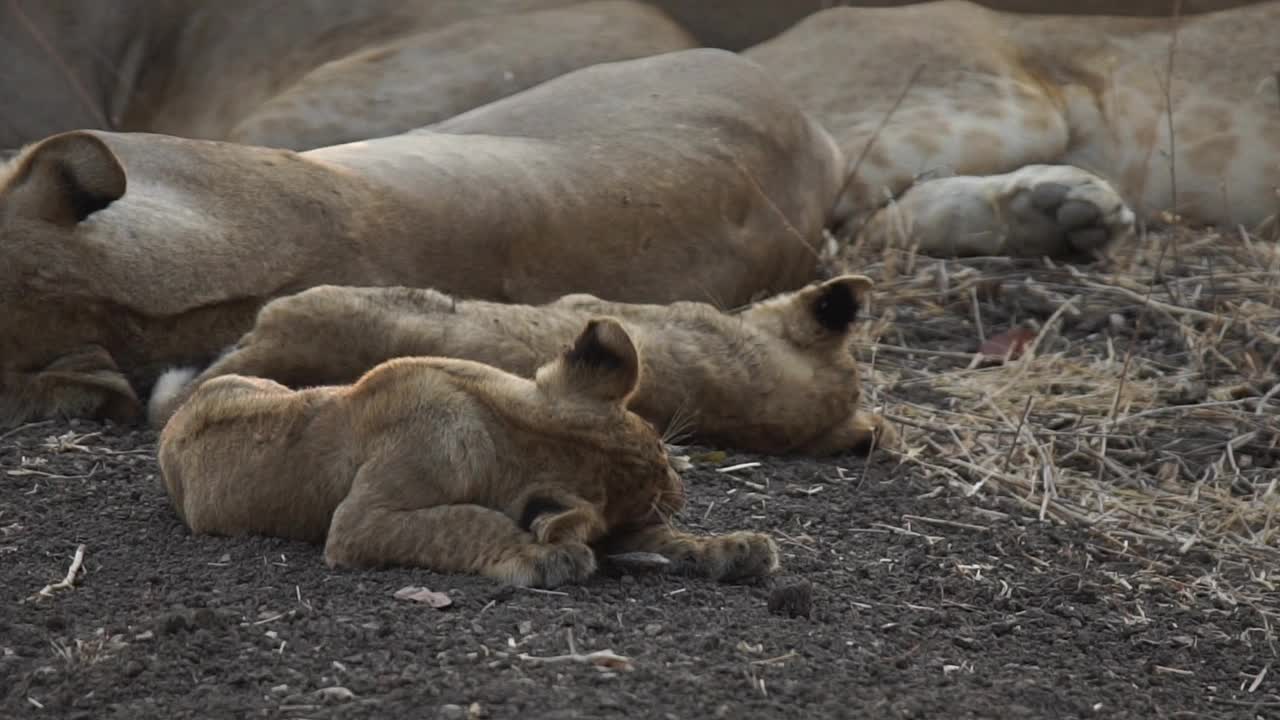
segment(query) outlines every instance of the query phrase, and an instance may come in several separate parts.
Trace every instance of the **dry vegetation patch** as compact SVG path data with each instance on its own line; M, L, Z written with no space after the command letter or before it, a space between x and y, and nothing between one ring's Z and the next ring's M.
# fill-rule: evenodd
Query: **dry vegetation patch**
M860 351L868 372L868 400L896 424L904 441L898 458L969 496L992 492L1012 500L1024 515L1085 526L1107 546L1160 565L1153 557L1192 557L1210 568L1195 585L1230 602L1261 603L1274 618L1274 569L1280 565L1280 250L1243 233L1200 232L1174 227L1142 235L1141 240L1087 265L991 258L939 260L917 255L910 248L850 249L847 263L877 280L873 320L864 326Z

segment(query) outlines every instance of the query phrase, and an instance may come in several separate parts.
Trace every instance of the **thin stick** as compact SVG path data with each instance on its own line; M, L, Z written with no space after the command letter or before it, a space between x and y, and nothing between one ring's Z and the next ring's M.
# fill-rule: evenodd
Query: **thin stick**
M9 0L8 6L21 24L23 28L57 68L72 90L72 94L97 121L101 129L109 130L114 129L102 110L91 98L91 94L74 71L66 63L46 37L31 20L23 10L16 0Z
M65 576L61 581L47 585L39 591L28 598L28 600L34 600L43 597L51 597L55 591L72 588L82 567L87 546L81 543L77 548L71 563Z
M844 182L836 196L837 202L844 196L853 182L862 164L891 118L896 112L917 81L926 66L922 64L917 66L900 93L887 111L883 116L848 172Z
M0 435L0 441L4 441L10 437L33 428L51 424L56 421L51 420L47 420L24 424L14 428Z
M990 528L974 524L916 515L909 514L905 514L901 516L905 520L912 520L928 524L971 530L982 532L990 532Z
M578 663L591 665L602 670L632 671L634 667L630 659L615 653L609 649L601 650L583 654L576 651L572 630L567 630L567 638L570 652L566 654L544 657L532 656L522 652L518 657L522 660L544 664L557 664Z
M1165 100L1166 119L1169 136L1169 167L1171 186L1171 201L1176 214L1178 204L1177 193L1176 157L1176 142L1174 130L1174 124L1172 94L1173 77L1175 66L1181 16L1182 0L1173 0L1172 28L1167 57L1166 74L1163 89Z

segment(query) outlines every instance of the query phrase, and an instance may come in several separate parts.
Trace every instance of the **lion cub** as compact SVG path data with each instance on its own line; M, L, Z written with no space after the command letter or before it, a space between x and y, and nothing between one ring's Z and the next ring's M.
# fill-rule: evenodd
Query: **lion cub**
M160 436L159 459L164 483L178 514L193 532L230 535L252 533L323 543L330 566L418 565L439 572L476 573L514 584L549 587L587 579L596 569L595 552L654 552L672 559L671 568L724 580L769 574L779 566L776 546L768 536L747 531L700 538L672 529L669 520L684 504L683 486L654 427L625 408L641 377L641 360L630 336L614 318L591 319L568 350L536 371L532 381L474 361L426 357L394 359L374 367L354 384L293 391L271 380L226 374L201 385L174 415Z
M829 454L891 444L893 438L879 417L862 412L858 365L850 351L851 327L865 303L872 282L862 275L845 275L756 303L733 315L704 303L687 302L653 305L609 302L587 294L570 295L540 306L461 300L427 289L321 286L271 301L259 311L254 327L234 347L192 380L193 371L170 371L157 384L151 399L151 422L159 428L193 388L220 375L237 374L269 378L293 387L350 382L378 363L400 356L439 356L475 360L527 377L562 350L592 315L620 317L642 351L644 371L630 408L672 436L684 433L702 442L762 453Z

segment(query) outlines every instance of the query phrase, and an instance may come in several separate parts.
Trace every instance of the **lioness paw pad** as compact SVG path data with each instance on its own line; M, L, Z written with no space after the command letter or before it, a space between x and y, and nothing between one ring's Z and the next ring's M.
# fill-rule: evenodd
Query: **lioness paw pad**
M1071 166L1029 166L1017 172L1008 202L1011 220L1022 231L1013 233L1011 240L1016 242L1020 233L1055 237L1067 252L1090 253L1133 234L1136 217L1115 189L1103 179L1088 172ZM1019 248L1011 248L1017 255Z

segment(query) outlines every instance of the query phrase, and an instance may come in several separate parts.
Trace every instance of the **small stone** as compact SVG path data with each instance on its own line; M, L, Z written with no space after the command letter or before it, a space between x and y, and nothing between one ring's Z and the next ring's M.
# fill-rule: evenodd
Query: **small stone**
M445 704L440 707L439 717L443 720L463 720L466 716L466 712L461 706L454 704Z
M206 607L195 610L191 620L192 624L198 627L205 628L213 628L219 624L219 619L216 613L212 610Z
M651 637L654 637L661 634L665 629L663 625L658 623L653 623L645 625L644 630L645 634Z
M186 615L180 612L175 612L169 614L162 618L159 625L159 629L162 634L174 634L186 630L188 626Z
M533 622L526 620L518 623L517 628L520 635L530 635L533 631Z
M802 617L809 618L812 611L812 599L813 591L812 584L807 581L799 581L790 583L776 585L770 593L768 604L769 611L776 615L783 615L794 618Z
M139 660L131 660L125 665L124 674L128 677L135 677L142 673L145 667Z
M349 701L355 698L355 694L347 688L340 686L334 686L318 689L315 693L323 702L333 704L341 703Z
M279 684L270 688L270 692L274 695L284 695L288 693L290 688L289 684Z

